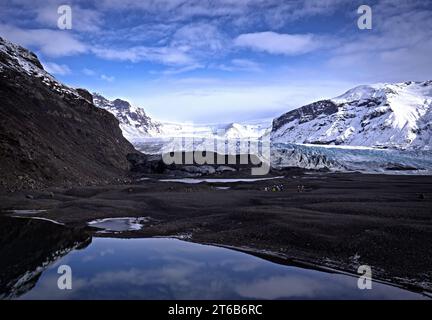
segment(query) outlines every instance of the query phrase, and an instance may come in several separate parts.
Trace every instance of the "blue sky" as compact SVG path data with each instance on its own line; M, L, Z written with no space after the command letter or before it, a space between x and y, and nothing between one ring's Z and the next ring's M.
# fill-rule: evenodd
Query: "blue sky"
M109 98L124 98L142 107L155 119L169 121L187 121L213 123L269 118L318 99L333 97L356 85L372 83L430 79L432 74L432 6L430 1L380 0L371 1L323 0L99 0L74 1L45 0L7 0L0 3L0 35L35 51L48 71L67 84L98 92ZM359 30L357 26L357 9L362 3L372 7L373 30ZM72 30L61 30L57 27L58 5L67 4L72 7Z

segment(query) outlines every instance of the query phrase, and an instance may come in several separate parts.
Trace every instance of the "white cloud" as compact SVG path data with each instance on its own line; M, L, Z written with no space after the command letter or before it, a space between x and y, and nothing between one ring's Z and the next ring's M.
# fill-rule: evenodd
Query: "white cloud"
M138 46L125 49L97 48L92 49L93 53L102 58L110 60L114 60L135 62L144 61L142 60L156 62L168 65L184 65L195 64L194 59L184 52L176 48L166 47L153 47Z
M225 64L213 65L211 66L224 71L234 72L236 71L253 72L257 72L262 71L262 65L254 61L247 59L232 59L229 64Z
M59 64L52 62L44 62L43 65L44 69L48 72L55 75L66 75L71 73L71 71L69 67L67 65L63 64Z
M207 23L194 23L192 24L188 24L177 30L173 36L170 44L172 47L183 48L188 51L193 51L194 55L198 55L203 54L208 56L223 52L228 45L228 40L226 36L222 34L220 30L214 25Z
M311 102L326 98L330 98L341 94L348 89L352 87L352 83L332 82L325 80L312 79L308 77L300 80L298 76L294 79L288 80L282 74L267 78L261 79L245 77L241 80L228 80L224 78L193 78L171 79L163 78L153 83L128 83L128 89L119 92L138 105L146 106L146 110L156 118L169 121L225 122L258 119L278 116L283 113Z
M97 74L96 71L92 70L93 69L84 68L83 70L82 68L82 73L88 76L95 76Z
M237 37L234 41L236 46L248 48L258 51L266 52L272 54L293 55L297 55L307 53L317 49L323 45L323 42L317 37L311 34L281 34L273 32L261 32L257 33L253 33L243 34Z
M9 40L25 47L35 47L48 56L55 57L72 55L87 52L87 46L78 40L69 32L60 30L38 29L20 29L20 28L8 25L0 24L0 34Z
M254 61L247 59L235 59L231 60L232 65L239 70L248 71L262 71L261 64L260 64Z
M108 82L112 82L116 79L115 78L114 76L108 76L104 74L103 74L99 77L103 80Z
M102 80L108 82L113 82L115 79L115 77L104 74L100 74L96 71L88 68L85 68L81 70L83 74L90 77L94 77Z
M200 69L204 68L205 66L201 64L191 64L193 65L188 65L183 67L175 68L170 68L166 70L163 71L162 74L167 75L173 75L183 73ZM156 71L155 73L157 73Z
M180 73L204 67L206 61L211 58L222 55L226 52L230 40L224 35L219 30L216 26L206 23L191 23L181 27L170 35L159 40L160 46L134 46L118 48L99 46L92 49L93 53L102 58L110 60L128 61L133 62L147 61L154 62L173 67L176 67L165 71L168 74ZM161 32L169 32L170 29L162 25ZM137 27L138 30L144 30Z
M104 41L110 42L114 42L119 40L132 42L133 43L152 43L152 45L166 45L169 39L168 39L175 31L179 29L179 25L175 23L155 23L151 21L142 21L139 25L133 26L127 26L122 28L118 28L106 30L103 30L103 35Z

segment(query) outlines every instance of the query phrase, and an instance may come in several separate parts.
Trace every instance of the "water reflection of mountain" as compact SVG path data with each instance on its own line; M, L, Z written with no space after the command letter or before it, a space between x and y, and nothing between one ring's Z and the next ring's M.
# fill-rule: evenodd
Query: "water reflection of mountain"
M44 221L27 219L21 219L5 217L0 217L0 299L5 299L18 297L34 287L43 271L52 263L65 255L72 250L78 248L86 248L91 242L91 236L87 233L80 229L70 228Z

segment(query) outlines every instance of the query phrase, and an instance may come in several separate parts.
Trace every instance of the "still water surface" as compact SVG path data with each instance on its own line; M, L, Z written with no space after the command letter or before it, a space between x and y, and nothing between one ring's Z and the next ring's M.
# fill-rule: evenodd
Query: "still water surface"
M325 272L292 266L278 264L244 253L224 248L198 244L168 238L132 239L94 238L88 246L80 250L72 250L43 271L33 287L19 297L21 299L334 299L421 299L425 296L385 284L373 282L372 290L358 290L356 277L343 274ZM72 290L59 290L57 286L58 277L57 270L59 265L69 265L73 272Z

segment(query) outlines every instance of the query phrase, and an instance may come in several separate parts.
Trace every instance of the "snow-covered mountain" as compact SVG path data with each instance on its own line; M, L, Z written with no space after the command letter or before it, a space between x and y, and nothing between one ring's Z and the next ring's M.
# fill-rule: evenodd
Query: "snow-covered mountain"
M383 148L432 150L432 81L369 85L356 87L335 98L316 102L286 113L273 121L271 137L273 143L285 143L360 146Z
M271 124L269 120L257 121L250 124L233 123L223 124L204 124L159 122L154 120L146 114L143 108L132 106L129 102L120 99L110 100L97 93L93 93L93 103L98 107L106 110L113 114L119 121L124 136L135 145L140 144L149 138L175 138L179 137L192 138L205 138L234 139L257 139L262 136L270 133L271 128Z
M319 101L289 112L274 120L272 129L268 120L248 123L206 124L156 122L148 117L142 109L134 107L122 100L110 101L96 94L93 98L95 104L113 113L119 120L124 136L131 141L138 150L148 154L159 154L174 151L184 151L203 150L229 154L242 153L237 150L247 150L249 141L257 140L271 142L271 163L274 168L299 167L310 169L324 169L334 171L358 171L363 172L432 174L432 81L424 82L409 82L394 84L380 84L357 87L333 99Z
M162 124L161 132L160 136L167 137L181 137L192 138L192 137L203 138L238 139L257 139L270 132L271 128L271 122L265 120L251 124L235 123L211 124L176 123L170 123L166 122Z
M161 123L154 121L145 113L144 109L132 105L125 100L117 99L111 101L97 93L93 93L93 103L98 107L106 110L113 114L119 121L121 129L125 138L132 142L142 139L144 137L160 135L161 131Z
M7 78L8 72L12 71L18 73L40 80L45 86L56 93L71 96L75 99L83 99L83 97L75 90L61 83L45 70L38 58L34 53L20 46L0 37L0 72L3 78Z

